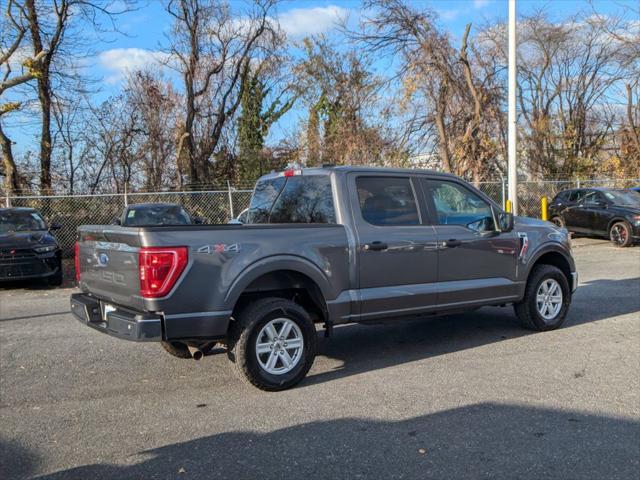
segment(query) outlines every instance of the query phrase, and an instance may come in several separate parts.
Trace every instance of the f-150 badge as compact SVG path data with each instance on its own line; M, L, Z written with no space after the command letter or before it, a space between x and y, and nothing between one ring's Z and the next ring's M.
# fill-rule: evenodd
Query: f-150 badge
M221 244L205 245L197 249L197 253L212 254L220 254L229 252L232 253L237 253L240 249L239 245L237 243L233 244Z

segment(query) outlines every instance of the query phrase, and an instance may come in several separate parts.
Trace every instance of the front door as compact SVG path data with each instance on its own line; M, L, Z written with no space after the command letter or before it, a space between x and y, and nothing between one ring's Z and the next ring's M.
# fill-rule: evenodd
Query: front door
M428 224L424 201L420 193L420 185L409 175L394 176L375 174L354 174L349 175L349 186L354 223L356 227L359 285L360 319L364 321L378 318L409 315L427 312L436 307L437 254L437 241L434 227Z
M494 301L498 304L517 298L519 289L516 279L516 266L520 242L517 232L500 233L496 231L491 206L481 195L462 182L452 179L434 179L423 179L424 190L430 210L434 212L433 222L439 244L438 273L438 308L463 307L469 305L490 303Z

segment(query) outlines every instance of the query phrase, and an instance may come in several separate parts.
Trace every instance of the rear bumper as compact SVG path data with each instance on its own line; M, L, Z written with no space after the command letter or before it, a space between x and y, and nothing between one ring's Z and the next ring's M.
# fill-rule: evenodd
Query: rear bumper
M82 323L94 329L112 336L132 341L143 342L170 340L218 340L226 337L232 311L199 312L163 315L145 312L139 312L116 306L116 310L103 314L102 302L97 298L84 293L76 293L71 295L70 302L72 314Z
M140 342L157 341L162 341L162 317L151 314L140 313L119 309L107 313L103 316L100 301L86 294L78 293L70 295L71 313L82 323L97 330L115 337L127 340Z
M578 272L576 271L571 273L572 280L571 285L571 291L572 293L575 292L578 286L579 277L578 276Z

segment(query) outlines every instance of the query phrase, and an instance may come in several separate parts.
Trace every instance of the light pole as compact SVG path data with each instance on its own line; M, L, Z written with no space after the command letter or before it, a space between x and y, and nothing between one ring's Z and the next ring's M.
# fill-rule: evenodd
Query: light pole
M513 215L517 215L518 210L517 187L517 170L516 166L517 142L516 91L517 60L516 51L516 0L509 0L509 9L508 62L508 196L511 202Z

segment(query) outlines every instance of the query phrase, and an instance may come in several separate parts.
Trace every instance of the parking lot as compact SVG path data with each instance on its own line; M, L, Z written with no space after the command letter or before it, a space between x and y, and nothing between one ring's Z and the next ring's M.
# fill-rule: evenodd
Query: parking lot
M200 362L172 358L156 344L132 344L100 334L76 322L67 311L71 288L49 289L22 285L0 290L0 478L94 479L125 478L499 478L636 479L640 466L640 247L617 249L605 241L579 239L573 248L581 281L564 328L549 333L531 333L520 329L510 308L487 308L468 314L419 321L338 327L330 340L319 334L319 355L307 379L297 389L267 394L239 381L223 353L209 355Z

